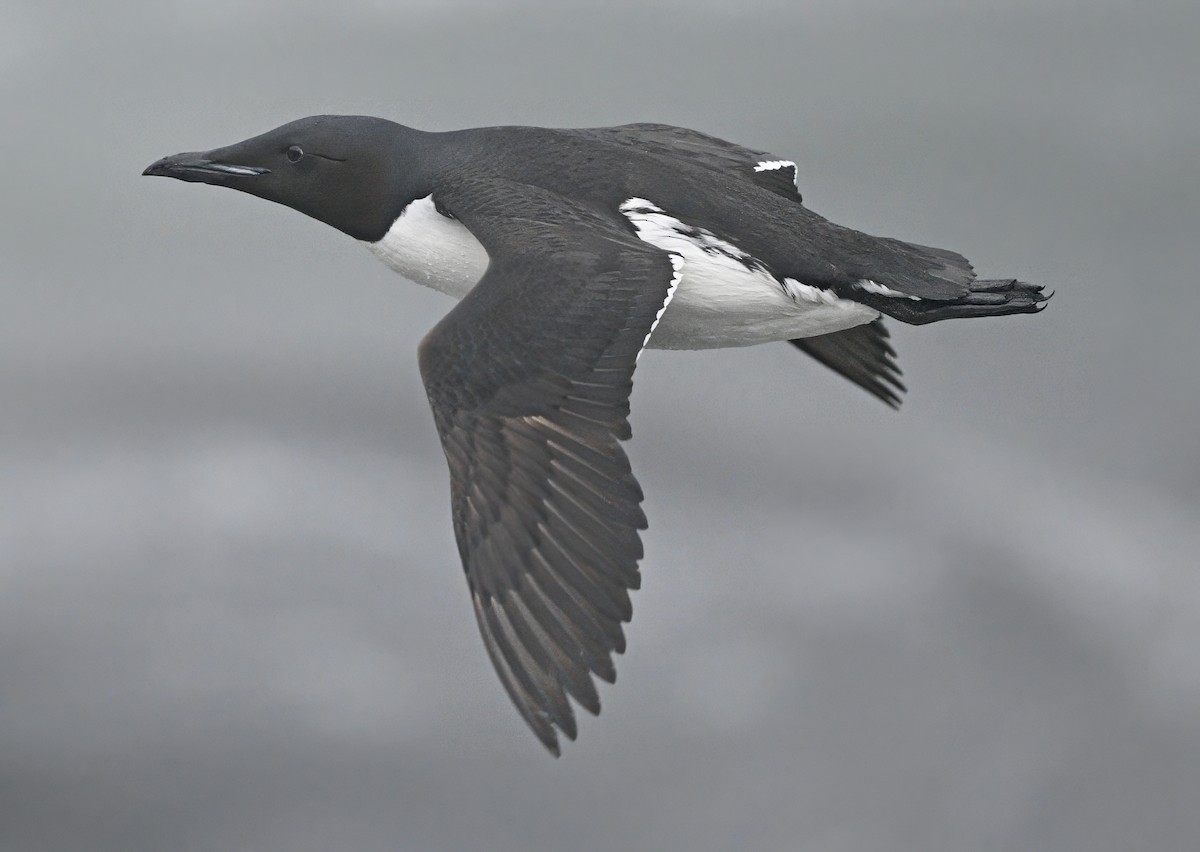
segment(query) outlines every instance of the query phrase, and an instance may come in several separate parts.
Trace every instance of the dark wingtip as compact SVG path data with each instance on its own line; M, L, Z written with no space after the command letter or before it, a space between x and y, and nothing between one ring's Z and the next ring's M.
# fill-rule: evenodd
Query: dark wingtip
M790 343L860 387L893 409L899 409L902 395L907 389L901 378L901 371L895 360L896 353L889 341L890 333L882 321L878 320L838 332L806 338L792 339Z

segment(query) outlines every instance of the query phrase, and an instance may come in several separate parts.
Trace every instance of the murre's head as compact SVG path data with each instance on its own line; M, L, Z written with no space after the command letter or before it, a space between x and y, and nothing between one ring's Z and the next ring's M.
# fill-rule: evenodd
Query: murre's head
M381 238L410 201L428 194L419 156L425 134L383 119L364 116L325 116L303 118L233 145L202 152L190 152L162 158L145 169L144 174L228 187L291 207L359 239L374 241Z

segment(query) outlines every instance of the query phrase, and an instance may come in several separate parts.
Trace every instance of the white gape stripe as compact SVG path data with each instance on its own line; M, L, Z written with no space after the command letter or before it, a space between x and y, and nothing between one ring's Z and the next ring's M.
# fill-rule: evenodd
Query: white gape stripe
M221 165L219 171L226 174L231 174L249 176L257 176L262 174L267 170L255 167L247 167L232 165Z
M669 285L663 304L657 312L651 326L635 359L638 360L648 344L653 334L674 296L682 277L684 265L684 259L678 254L672 252L669 256L673 270L672 279Z
M856 287L866 292L893 298L904 298L916 301L920 301L920 297L909 295L893 289L869 279L863 279L855 283Z

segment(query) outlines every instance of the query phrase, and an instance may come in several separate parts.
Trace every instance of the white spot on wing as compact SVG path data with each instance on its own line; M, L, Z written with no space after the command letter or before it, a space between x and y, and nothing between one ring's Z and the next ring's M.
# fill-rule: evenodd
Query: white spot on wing
M816 305L822 305L837 306L855 304L846 300L840 299L833 291L804 284L795 279L785 278L782 283L785 291L793 300L801 300Z
M798 176L798 171L795 163L787 160L770 160L768 161L761 161L754 166L754 171L758 172L767 171L771 171L790 168L792 171L792 180L794 185L798 186L797 178Z
M916 301L920 301L920 297L909 295L893 289L868 279L863 279L854 284L857 288L867 292L887 297L898 298L905 298Z

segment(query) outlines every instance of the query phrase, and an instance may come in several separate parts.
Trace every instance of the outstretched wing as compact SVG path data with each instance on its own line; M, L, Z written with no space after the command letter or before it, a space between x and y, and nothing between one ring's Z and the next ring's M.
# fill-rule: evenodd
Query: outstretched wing
M549 751L559 754L557 731L574 740L577 728L568 695L594 714L600 706L591 674L612 683L615 675L611 654L625 649L621 624L632 617L628 590L639 586L637 563L643 553L638 531L646 526L640 489L619 442L630 437L628 414L634 364L678 282L680 259L640 241L602 213L541 189L493 178L475 176L434 188L436 204L467 226L489 252L490 266L478 284L427 336L420 346L420 367L450 469L453 523L481 634L494 667L519 712Z
M675 161L683 159L708 169L740 177L774 193L800 204L802 199L797 187L795 163L767 152L750 149L701 132L665 124L651 123L633 123L619 126L576 130L571 132L609 143L630 146L655 154L666 155Z
M895 352L889 341L890 334L880 318L872 322L837 332L806 338L793 339L789 342L894 408L898 408L905 387L900 378L901 372L894 359Z

